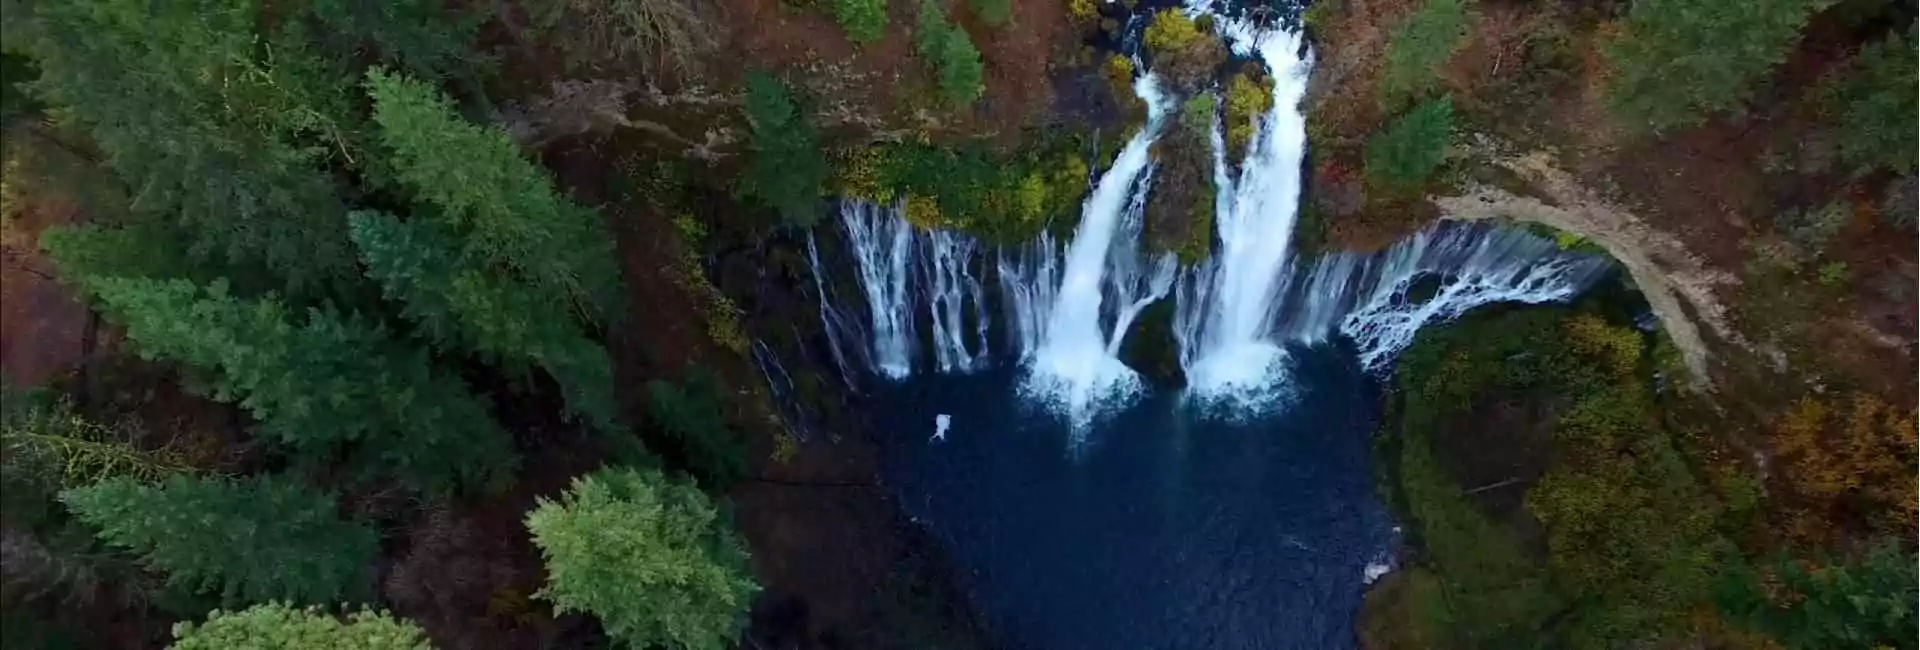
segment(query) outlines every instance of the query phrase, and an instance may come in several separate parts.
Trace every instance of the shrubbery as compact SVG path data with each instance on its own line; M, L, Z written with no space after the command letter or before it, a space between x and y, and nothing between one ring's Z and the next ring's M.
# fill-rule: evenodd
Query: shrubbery
M1421 186L1444 161L1451 138L1453 111L1451 101L1446 98L1423 103L1397 119L1382 132L1372 137L1367 143L1365 153L1365 170L1369 182L1382 187L1403 189Z
M831 6L834 16L850 39L858 43L869 43L879 40L885 33L888 18L886 0L832 0Z
M1916 63L1914 38L1910 35L1895 34L1863 48L1857 56L1826 82L1825 90L1840 119L1840 158L1858 174L1878 168L1903 173L1914 172L1916 160L1916 142L1920 142L1920 126L1916 126L1915 114L1920 114L1920 95L1913 91L1920 86L1920 63Z
M547 585L538 596L553 602L557 612L585 612L598 617L611 638L636 648L661 646L699 650L723 650L737 640L758 587L751 578L742 542L726 525L710 500L691 486L650 470L613 468L578 477L559 500L541 499L525 522L547 564Z
M992 26L1004 26L1012 19L1012 0L971 0L971 4L977 16L985 23Z

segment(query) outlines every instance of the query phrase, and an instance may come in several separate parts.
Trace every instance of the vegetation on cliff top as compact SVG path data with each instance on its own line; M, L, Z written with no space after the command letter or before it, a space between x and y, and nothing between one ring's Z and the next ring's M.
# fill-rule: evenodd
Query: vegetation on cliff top
M1910 529L1894 530L1883 551L1821 562L1831 568L1809 573L1802 562L1758 562L1769 550L1742 546L1753 526L1770 517L1811 518L1811 526L1840 527L1848 515L1833 510L1768 512L1756 499L1758 481L1718 439L1698 437L1683 414L1691 397L1656 388L1656 342L1631 327L1611 324L1591 312L1527 309L1475 316L1422 334L1395 365L1396 388L1380 443L1390 469L1387 489L1412 522L1412 539L1422 551L1401 586L1380 592L1369 606L1371 621L1412 621L1410 629L1363 628L1373 647L1484 647L1547 642L1572 647L1605 647L1691 637L1729 642L1741 627L1802 648L1857 644L1911 647L1915 618ZM1912 498L1914 461L1910 448L1892 454L1824 458L1841 491L1876 477L1889 498ZM1913 411L1872 408L1853 444L1878 449L1882 419L1890 427L1909 425ZM1898 522L1901 508L1870 502Z

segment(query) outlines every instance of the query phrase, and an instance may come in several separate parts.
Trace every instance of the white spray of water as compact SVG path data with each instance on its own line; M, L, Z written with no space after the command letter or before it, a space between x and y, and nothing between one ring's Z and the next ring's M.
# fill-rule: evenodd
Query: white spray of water
M1155 77L1148 75L1136 81L1135 90L1149 108L1149 124L1134 135L1096 185L1083 206L1082 219L1071 242L1038 349L1033 353L1024 387L1026 393L1061 408L1078 424L1091 417L1093 403L1127 396L1140 387L1139 377L1116 358L1117 343L1125 330L1103 330L1104 305L1110 292L1120 310L1138 314L1135 302L1153 293L1153 281L1138 277L1137 244L1146 183L1142 178L1149 170L1151 146L1167 111ZM1116 258L1128 261L1117 266L1109 261Z

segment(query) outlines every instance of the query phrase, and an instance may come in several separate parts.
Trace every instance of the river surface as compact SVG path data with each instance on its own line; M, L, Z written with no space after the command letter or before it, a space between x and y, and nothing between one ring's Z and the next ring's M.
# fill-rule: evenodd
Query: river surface
M1042 650L1349 648L1368 565L1384 560L1392 544L1391 524L1371 485L1369 439L1377 420L1378 389L1346 352L1293 349L1289 406L1259 417L1220 418L1195 413L1170 389L1151 393L1123 410L1109 411L1076 436L1062 418L1036 409L1015 394L1017 367L968 374L915 376L880 388L869 398L887 446L889 480L912 516L945 542L958 565L955 572L1006 647ZM952 416L943 440L932 440L939 414Z

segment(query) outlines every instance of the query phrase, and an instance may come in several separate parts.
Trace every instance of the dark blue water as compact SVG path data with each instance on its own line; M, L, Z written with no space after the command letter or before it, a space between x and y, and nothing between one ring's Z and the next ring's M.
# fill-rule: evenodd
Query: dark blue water
M1007 647L1048 650L1352 648L1352 620L1362 594L1364 566L1381 558L1390 543L1389 521L1371 487L1368 437L1375 424L1378 391L1345 356L1324 350L1296 352L1293 405L1277 414L1237 423L1185 413L1176 394L1153 394L1093 427L1075 452L1064 422L1033 411L1012 394L1018 370L1006 369L958 377L921 377L883 389L872 397L889 444L889 473L909 511L948 545L961 578ZM936 413L952 414L952 427L945 442L929 442Z

